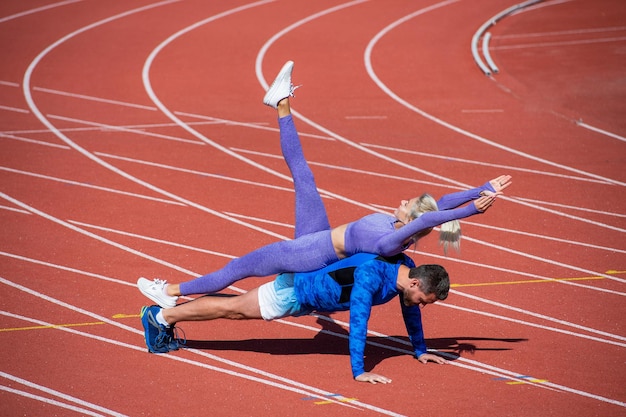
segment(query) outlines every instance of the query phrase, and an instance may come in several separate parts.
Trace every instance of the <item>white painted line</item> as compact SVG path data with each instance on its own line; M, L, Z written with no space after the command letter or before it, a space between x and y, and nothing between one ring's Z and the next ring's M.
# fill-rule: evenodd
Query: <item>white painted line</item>
M44 392L48 394L93 410L117 417L125 417L125 415L95 404L44 386L4 372L0 371L0 377L4 378L36 390ZM34 395L32 394L24 395L25 391L21 391L17 394L25 396L47 403L80 412L83 412L89 415L101 415L93 413L89 410L77 408L63 403L43 397Z
M589 125L581 121L577 121L577 125L579 126L598 133L617 139L621 141L626 141L626 137L624 137L614 133Z
M186 205L177 201L175 201L134 193L128 192L107 187L100 186L51 176L25 171L0 166L0 171L10 172L33 177L62 183L77 186L94 189L107 192L149 200L170 204L182 206Z

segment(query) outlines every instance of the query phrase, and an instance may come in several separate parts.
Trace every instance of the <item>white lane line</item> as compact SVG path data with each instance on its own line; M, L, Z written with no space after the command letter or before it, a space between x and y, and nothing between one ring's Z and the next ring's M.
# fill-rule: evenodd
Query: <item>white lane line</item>
M115 131L131 133L135 134L180 142L198 145L204 145L204 143L195 140L185 139L180 137L161 134L121 126L117 126L84 120L85 119L77 119L68 117L52 115L46 115L50 119L67 121L80 124L84 124L92 126L96 126L101 129Z
M616 277L572 265L563 263L558 261L534 255L516 250L503 246L483 241L466 236L464 239L470 241L509 253L518 255L527 258L572 270L593 276L597 275L621 283L626 283L626 279Z
M626 31L626 26L616 26L618 27L595 28L568 30L545 32L522 33L514 34L505 34L494 36L493 39L506 39L515 38L538 37L549 37L569 35L577 35L595 33L601 33L617 31Z
M619 248L602 246L584 242L576 241L555 237L533 233L525 232L508 228L504 228L472 222L464 219L463 223L477 227L500 231L502 232L532 237L544 240L549 240L570 245L576 245L605 251L622 253L626 254L626 251Z
M8 392L17 395L25 397L30 399L39 401L46 404L73 411L85 415L97 417L104 417L104 415L96 413L90 410L68 404L55 400L51 399L24 391L12 388L0 384L0 390ZM115 415L121 415L120 413Z
M6 252L0 250L0 256L4 256L10 258L20 260L26 262L31 263L78 274L105 281L136 288L136 284L127 282L122 280L78 269L44 261L39 260L32 258Z
M75 93L59 90L41 87L33 87L33 90L47 93L57 95L74 98L98 102L107 104L111 104L117 106L129 107L143 110L152 111L158 111L154 106L147 106L139 104L116 100Z
M143 258L187 274L193 276L197 276L197 274L171 263L149 255L126 246L94 234L55 217L49 215L31 207L10 197L4 193L0 192L0 197L4 198L46 219L79 233L93 238L99 241ZM141 332L127 326L71 305L52 298L0 277L0 282L14 287L31 294L71 309L93 317L99 320L132 332L141 334ZM396 416L400 415L368 404L350 400L350 404L356 404L361 407L370 409L385 414ZM275 386L282 386L282 384L278 384L271 381L265 381L261 379L237 373L238 376ZM255 369L215 356L214 359L227 363L232 366L238 366L250 371ZM342 402L320 396L323 400L335 402L341 405L350 406ZM221 368L214 368L220 372L228 372ZM62 330L69 331L74 329L65 328L61 328ZM275 379L285 379L275 375ZM286 387L290 390L295 390L291 387ZM317 394L310 393L311 396L316 396ZM177 358L172 356L168 355L169 358ZM264 371L256 370L259 373ZM102 340L107 341L107 339L102 338ZM332 394L328 393L325 396Z
M592 328L580 325L574 323L537 313L532 312L528 310L515 307L487 299L483 297L474 296L457 290L451 289L450 292L457 295L477 301L512 311L531 316L544 320L581 330L622 341L626 341L626 337ZM626 347L626 344L622 343L604 340L605 339L591 338L594 340L617 345L622 347ZM567 334L590 338L581 334L576 334L568 331ZM559 331L558 329L554 329L554 331ZM539 325L535 325L536 328Z
M411 150L378 145L374 144L362 143L362 145L370 148L381 149L401 153L451 161L461 162L474 165L485 166L500 168L512 171L526 172L540 175L557 177L571 180L612 185L614 185L606 181L577 176L568 175L555 173L543 170L530 169L526 168L507 165L489 163L481 161L435 154Z
M551 317L532 312L515 307L472 296L461 292L457 290L452 290L459 294L471 298L490 304L494 305L524 314L559 323L571 327L578 328L616 338L622 338L618 335L613 335L610 333L588 328ZM119 234L128 235L138 238L175 246L182 247L180 244L176 244L168 241L152 238L108 228L97 226L87 225L83 223L75 222L70 223L77 224ZM567 281L558 281L551 278L535 276L537 278L554 281L558 283L572 285L598 291L605 291L620 295L626 296L626 294L587 286L580 284ZM234 258L221 253L211 252L212 255ZM199 250L199 249L184 245L184 249ZM199 276L199 274L189 271L191 276ZM101 240L105 243L111 242L103 237ZM474 264L483 267L490 267L478 264ZM58 220L64 226L65 222ZM118 245L123 249L127 247ZM76 229L81 232L84 229ZM93 235L87 232L90 236L99 236ZM515 272L508 269L507 272ZM467 260L462 262L469 263ZM54 219L50 215L50 219ZM430 254L430 256L438 256ZM151 257L149 259L157 259Z
M82 400L78 398L61 392L24 379L4 372L0 371L0 377L4 378L19 384L24 385L32 389L38 390L54 396L79 405L83 407L87 407L93 410L117 417L125 417L125 415L101 406ZM90 415L98 415L89 410L78 408L43 397L30 394L24 395L25 392L20 390L20 392L12 392L21 395L28 396L32 395L32 398L47 403L80 412L84 412Z
M509 45L501 45L492 47L491 49L496 50L513 50L533 48L553 47L558 46L586 45L591 44L601 43L620 42L626 41L626 36L622 37L605 38L593 39L577 40L567 41L545 42L529 43L525 44Z
M450 257L433 253L428 253L416 250L412 252L419 255L439 259L446 262L454 262L462 264L476 266L488 270L503 272L520 276L554 282L556 284L573 286L578 288L582 288L593 291L602 292L609 294L621 296L626 296L626 293L619 291L586 285L576 282L563 280L539 275L528 272L524 272L496 266ZM589 276L604 278L606 278L595 273L594 273Z
M47 219L76 231L94 238L102 242L130 252L142 257L175 269L186 273L192 276L196 276L199 274L184 270L184 269L141 252L136 251L130 248L125 246L93 234L70 224L66 222L48 215L9 197L2 192L0 195L17 205L21 206L26 209ZM534 313L521 309L500 303L496 303L453 290L459 294L470 298L474 298L482 302L486 302L504 308L514 311L552 321L565 325L577 328L583 328L588 331L589 328L560 320L547 316ZM591 329L590 331L606 335L611 335L610 333L598 331ZM619 338L622 336L614 335L612 337Z
M4 81L0 80L0 85L11 87L14 87L18 88L21 86L19 85L21 84L7 81Z
M164 203L182 206L186 206L184 204L177 201L167 200L159 198L115 189L107 187L99 186L87 183L64 179L47 175L0 166L0 171L10 172L23 175L58 182L65 184L98 190L122 195Z
M595 272L591 272L585 269L578 268L576 267L572 267L573 269L593 275L598 275L606 277L613 280L620 281L620 279L619 278L611 277L605 274ZM580 284L567 282L568 285L582 285ZM473 241L483 244L483 242L476 240ZM546 262L555 262L557 261L546 260ZM232 217L228 217L227 215L223 215L225 216L229 219L233 218ZM264 229L258 228L258 230L263 231L264 231ZM286 239L284 236L281 238ZM277 236L281 236L279 235L274 235ZM564 264L558 263L562 265ZM537 259L539 258L534 257ZM527 255L522 255L525 256Z
M201 248L196 247L166 240L147 236L134 233L111 228L100 226L72 220L68 220L69 223L83 227L107 232L139 239L158 243L187 250L203 253L229 259L234 259L238 257L236 256ZM193 276L199 276L202 274L196 274Z
M44 11L54 8L59 7L78 2L84 0L66 0L64 1L58 2L35 8L0 18L0 23L3 23L7 21L19 18Z
M96 152L93 154L111 159L126 161L148 166L196 175L201 177L212 178L239 183L285 191L292 193L294 192L293 188L282 187L269 184L246 180L238 178L215 174L205 171L201 171L153 162L138 159L119 156L102 152Z
M354 400L348 402L340 401L348 399L342 396L336 397L329 392L246 365L193 349L185 350L227 365L279 381L278 382L238 372L173 355L153 355L155 357L178 361L192 365L259 383L280 389L328 401L350 408L355 408L354 405L373 410L391 416L402 416L396 413ZM143 332L94 313L64 302L13 282L0 276L0 283L7 285L47 301L104 322L127 331L143 336ZM0 311L0 315L16 318L43 326L52 327L58 330L137 351L146 353L146 348L133 345L123 342L87 333L73 328L61 326L55 326L51 323L27 317L4 311Z
M23 142L36 144L38 145L51 147L68 150L71 149L69 146L52 143L47 142L28 138L21 137L16 135L0 133L0 137L10 139L21 141Z
M555 384L551 384L552 387L559 389L563 389L580 395L589 396L593 398L598 399L602 401L608 401L610 402L615 400L607 399L577 390L564 387ZM99 316L92 316L101 321L104 321L110 323L115 323L103 317ZM20 284L9 283L9 285L16 286L16 285L20 287L20 289L26 288L18 285ZM42 298L49 299L50 297L45 296L41 295ZM160 263L164 262L157 259L158 258L153 258ZM99 239L106 243L107 243L107 239ZM57 222L65 223L60 220L56 219ZM482 368L479 372L486 372ZM32 290L27 290L27 292L33 293ZM287 324L291 323L281 320L281 322L285 322ZM0 279L0 283L1 282L6 280ZM64 306L66 304L61 302ZM145 257L149 255L143 255ZM49 219L53 220L54 218ZM81 311L84 312L84 310ZM117 246L119 245L114 245ZM120 324L115 324L118 325Z
M390 24L374 36L366 48L364 59L367 72L375 84L392 99L408 109L435 123L469 138L488 145L525 158L582 175L588 177L612 183L616 185L626 186L626 183L572 167L554 162L501 144L453 125L420 109L402 98L383 83L377 75L373 67L372 60L372 53L379 40L398 26L413 18L439 7L447 6L455 2L454 0L450 0L437 3L425 9L421 9Z
M617 139L621 141L626 141L626 137L595 127L587 124L581 121L577 121L577 125L579 126L595 132L598 133Z
M626 344L617 341L604 339L599 337L587 335L582 333L557 328L526 321L513 318L499 314L490 313L485 311L467 308L446 302L447 303L438 303L435 305L447 307L470 313L505 321L512 322L524 326L533 327L552 332L559 333L600 343L609 344L620 347L626 347Z
M8 106L0 105L0 110L4 110L14 112L25 114L29 114L30 112L26 109L19 108Z

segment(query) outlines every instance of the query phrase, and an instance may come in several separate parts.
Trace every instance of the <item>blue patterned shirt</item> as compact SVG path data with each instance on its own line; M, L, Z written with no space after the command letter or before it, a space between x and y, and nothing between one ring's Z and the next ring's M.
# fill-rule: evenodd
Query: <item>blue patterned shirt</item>
M397 278L400 265L415 267L414 263L408 256L401 254L393 258L383 258L374 254L360 253L334 263L320 270L306 273L296 273L294 279L294 288L297 299L304 309L313 310L320 312L329 312L350 310L350 326L349 343L352 371L355 378L364 372L364 353L366 341L368 319L369 321L372 306L386 303L399 294L397 287ZM417 357L426 352L421 319L421 313L418 306L405 307L400 296L400 302L407 331Z

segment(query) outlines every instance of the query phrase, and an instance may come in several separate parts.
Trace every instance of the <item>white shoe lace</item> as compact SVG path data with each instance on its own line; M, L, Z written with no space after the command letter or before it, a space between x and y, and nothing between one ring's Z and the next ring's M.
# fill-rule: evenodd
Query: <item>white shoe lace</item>
M289 96L294 97L295 97L295 95L294 93L296 89L302 86L302 85L295 86L292 84L290 84L289 95Z
M156 287L160 287L160 289L163 289L167 283L167 281L166 280L158 279L158 278L153 280L153 285Z

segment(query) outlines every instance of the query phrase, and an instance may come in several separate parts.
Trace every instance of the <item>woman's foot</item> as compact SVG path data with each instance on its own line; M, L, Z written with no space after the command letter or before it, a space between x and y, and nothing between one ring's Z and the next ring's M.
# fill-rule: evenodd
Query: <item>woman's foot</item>
M294 90L299 87L294 87L291 81L291 75L293 70L294 62L289 60L282 68L266 93L263 100L264 104L274 108L278 108L278 103L285 98L294 96Z
M137 284L140 291L146 296L163 308L171 308L175 306L178 298L177 296L171 296L166 292L167 285L167 281L159 279L155 279L151 281L143 277L138 279Z

